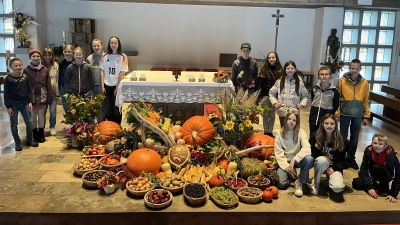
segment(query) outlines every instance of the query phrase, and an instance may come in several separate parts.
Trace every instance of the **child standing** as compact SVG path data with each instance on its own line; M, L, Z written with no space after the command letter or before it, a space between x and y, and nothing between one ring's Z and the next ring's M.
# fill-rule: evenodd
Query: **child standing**
M370 116L369 95L369 89L370 89L368 81L359 74L361 70L361 61L357 59L353 59L350 64L350 72L344 74L342 78L338 84L338 90L340 94L340 107L336 114L338 117L340 112L340 131L344 137L348 137L348 131L350 126L350 141L354 157L357 150L359 133L361 128L361 124L365 125L367 124L367 120ZM359 167L355 160L354 160L352 168L359 169Z
M397 202L397 198L400 188L400 163L392 146L388 145L386 136L381 134L374 134L372 141L372 145L366 147L360 169L358 178L354 178L352 184L354 189L367 191L369 196L376 199L378 198L376 191L379 191L389 202L393 203ZM389 182L393 182L389 191Z
M104 54L103 49L103 45L102 41L98 39L94 39L92 42L92 46L94 53L90 55L86 58L86 62L91 66L93 72L94 90L94 94L97 94L102 93L101 76L101 60Z
M74 51L74 60L68 67L66 71L64 79L65 85L65 90L67 94L73 94L77 96L84 96L87 94L93 94L93 77L92 70L89 64L84 61L84 52L82 48L78 47Z
M343 181L343 170L351 167L353 156L351 153L351 146L348 140L340 134L335 116L328 113L321 118L321 123L317 131L312 134L309 141L311 146L311 154L315 160L314 177L311 184L310 190L313 195L318 195L318 193L320 182L320 178L323 173L326 173L329 178L329 186L335 193L339 193L344 189L345 185Z
M334 114L337 110L339 106L339 100L340 96L338 91L336 87L330 83L332 81L332 77L331 72L329 67L323 66L318 70L318 78L320 83L314 86L311 92L311 101L312 101L309 118L309 122L310 136L316 131L318 130L320 123L321 118L327 113Z
M64 78L66 71L67 67L72 63L73 59L74 46L70 45L66 45L64 48L63 52L64 58L59 65L59 89L62 101L63 108L65 113L67 113L69 109L66 103L66 99L65 94L67 94L67 92L65 90L65 85Z
M300 128L300 117L297 110L292 110L287 113L284 121L284 125L281 129L281 131L277 133L274 146L276 158L279 166L277 172L279 176L278 188L284 189L289 186L289 177L295 180L295 196L300 197L303 195L302 187L303 183L307 183L309 179L309 170L313 167L314 159L311 155L310 146L307 136L304 130ZM296 168L300 168L300 173L297 178Z
M54 56L53 52L51 48L46 48L43 50L42 61L43 65L48 69L49 73L51 86L53 94L53 98L51 103L49 107L50 115L49 121L50 123L50 133L51 137L56 135L55 124L56 126L57 102L60 96L58 80L59 82L59 67L58 63L54 61Z
M101 118L101 121L108 120L113 121L120 124L122 119L122 115L119 110L119 107L115 106L115 100L117 93L118 89L117 88L121 80L124 78L125 74L128 70L128 63L127 56L122 52L122 48L121 43L119 38L113 35L109 40L107 48L107 54L104 55L101 64L101 75L102 93L106 95L103 105L103 110L105 113L104 118Z
M30 110L32 110L32 88L27 75L22 73L22 61L18 58L14 58L10 60L9 65L13 73L7 75L4 81L4 100L7 111L10 116L11 131L14 139L15 145L15 150L19 151L23 150L21 140L18 133L18 112L20 112L23 117L26 127L26 138L27 136L26 146L38 147L38 143L33 139L32 134L32 122L31 117Z
M250 43L241 43L241 56L233 62L232 69L232 81L235 88L235 92L237 93L241 86L245 92L247 89L249 96L254 92L257 84L258 70L257 61L250 57L251 47Z
M27 74L31 83L33 94L32 120L33 122L33 136L34 140L41 143L45 142L44 132L45 118L45 113L47 110L47 105L52 104L53 94L48 69L41 64L41 53L38 49L33 49L28 52L31 62L24 70L24 74Z
M297 109L298 111L302 108L306 106L308 96L308 92L301 77L298 76L296 65L294 61L289 61L285 63L283 76L275 82L274 86L270 89L269 96L272 105L277 109L277 113L279 117L281 127L285 126L284 121L285 117L288 111L292 109Z
M259 86L255 89L259 89L261 90L259 98L268 97L269 96L269 92L271 88L275 83L282 75L283 70L277 53L273 51L267 54L267 59L264 64L259 75L257 85ZM271 109L263 115L263 120L264 134L273 137L272 133L275 121L276 113L276 108L272 105L270 100L267 98L261 103Z

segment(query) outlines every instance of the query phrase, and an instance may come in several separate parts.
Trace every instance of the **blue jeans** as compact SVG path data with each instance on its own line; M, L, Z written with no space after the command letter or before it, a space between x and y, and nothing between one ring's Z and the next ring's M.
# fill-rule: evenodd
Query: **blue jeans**
M56 114L57 104L58 98L54 96L53 95L53 100L51 104L49 106L50 117L49 120L50 124L50 128L55 128L56 122Z
M14 114L11 116L10 115L11 130L14 140L14 141L16 145L20 145L21 144L21 140L18 133L18 112L20 112L23 117L26 127L26 133L27 141L32 141L32 121L31 114L28 107L28 101L15 101L13 100L11 104L11 108L12 108Z
M340 131L343 136L347 138L348 136L348 130L350 125L350 136L351 152L354 156L355 158L355 154L357 150L359 134L363 118L361 117L352 117L340 115Z
M60 86L59 89L62 101L62 104L65 114L68 112L69 108L66 103L66 99L64 95L66 94L65 89L63 86Z
M323 173L326 173L326 171L329 167L330 166L328 161L327 160L324 156L320 156L315 159L314 177L314 181L316 185L320 185L320 178ZM342 192L345 187L345 185L343 179L343 174L339 171L334 171L329 177L329 187L336 193ZM319 186L316 187L319 188Z
M305 157L299 162L295 162L294 168L300 168L300 173L298 177L302 183L307 183L309 180L309 170L313 167L314 163L314 158L310 155L309 155ZM290 178L287 172L279 167L278 168L277 172L279 176L278 186L279 189L285 189L289 186L290 182Z

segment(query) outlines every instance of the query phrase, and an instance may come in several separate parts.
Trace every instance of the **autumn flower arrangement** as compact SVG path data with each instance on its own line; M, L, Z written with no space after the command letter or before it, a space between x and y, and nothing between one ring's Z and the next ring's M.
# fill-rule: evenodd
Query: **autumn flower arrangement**
M222 126L223 130L222 136L227 144L231 144L241 139L241 135L253 129L253 125L259 123L259 116L263 114L270 109L262 105L257 101L260 91L255 91L252 95L248 95L248 92L240 88L236 94L233 90L228 89L224 89L221 94L217 97L217 101L219 104L213 103L217 106L222 118L220 120L216 120L212 121L215 126Z
M118 173L116 173L112 171L107 171L106 175L102 178L97 181L98 187L100 188L104 188L108 186L109 185L117 184L119 182L119 178Z
M325 63L325 66L329 67L331 71L332 74L336 74L334 73L342 71L342 69L344 65L344 63L340 57L340 56L335 57L337 58L332 58L330 55L329 57Z
M66 103L69 109L64 116L64 120L61 122L67 124L66 131L69 135L73 136L77 136L79 140L89 139L91 136L91 132L95 125L99 119L101 109L101 105L105 97L103 95L99 94L89 98L85 98L71 94L66 96Z
M228 82L229 79L228 74L226 71L222 70L218 70L218 72L214 74L214 82L220 83L224 83Z

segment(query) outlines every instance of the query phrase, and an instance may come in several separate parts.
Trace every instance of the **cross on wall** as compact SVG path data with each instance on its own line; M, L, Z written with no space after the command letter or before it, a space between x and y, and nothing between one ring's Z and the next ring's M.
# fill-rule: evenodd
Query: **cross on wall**
M274 18L274 17L276 18L276 22L275 26L276 28L275 43L274 51L276 52L277 50L277 42L278 34L279 24L280 18L284 18L285 16L284 14L280 14L280 9L277 9L277 13L275 14L271 14L271 17Z

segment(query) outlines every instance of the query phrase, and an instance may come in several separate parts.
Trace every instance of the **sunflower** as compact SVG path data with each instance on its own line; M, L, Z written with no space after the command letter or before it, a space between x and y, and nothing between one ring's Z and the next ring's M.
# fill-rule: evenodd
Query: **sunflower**
M247 119L242 122L244 123L246 127L252 127L252 121L249 119Z
M234 128L234 124L236 124L231 120L230 120L226 121L226 122L225 126L224 126L226 130L232 130Z
M242 122L240 125L239 123L239 129L242 133L244 130L245 126Z

